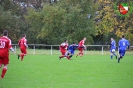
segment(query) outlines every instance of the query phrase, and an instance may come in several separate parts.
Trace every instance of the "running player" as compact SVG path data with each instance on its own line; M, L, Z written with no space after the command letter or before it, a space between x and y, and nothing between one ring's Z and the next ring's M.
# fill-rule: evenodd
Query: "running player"
M59 48L62 55L60 57L65 55L66 51L68 47L68 40L65 40L60 46Z
M9 31L5 30L3 32L3 37L0 37L0 67L1 69L3 64L4 66L2 70L2 72L0 78L4 78L5 75L7 70L7 67L9 63L9 48L13 53L14 49L12 47L11 40L6 36L8 36L8 32Z
M116 43L114 39L112 38L111 38L110 51L110 58L113 59L113 54L116 58L117 60L117 56L115 52L116 50Z
M120 40L119 41L118 48L119 46L119 55L120 55L118 59L118 63L120 62L120 58L121 60L124 56L127 48L128 48L128 50L130 45L128 40L126 39L125 39L124 35L122 35L122 39Z
M82 57L84 53L84 49L86 48L84 44L86 40L86 36L84 39L79 42L79 44L78 48L79 52L76 56L76 58L79 54L81 58Z
M74 54L75 51L78 46L78 45L74 43L70 45L69 44L68 51L64 54L66 55L58 57L60 58L60 59L64 57L68 57L67 58L69 61L70 59Z
M18 60L20 56L21 58L21 62L23 59L25 55L26 57L27 51L26 49L28 48L26 37L26 36L27 35L23 34L21 39L19 40L18 44L20 48L21 52L22 53L18 55Z

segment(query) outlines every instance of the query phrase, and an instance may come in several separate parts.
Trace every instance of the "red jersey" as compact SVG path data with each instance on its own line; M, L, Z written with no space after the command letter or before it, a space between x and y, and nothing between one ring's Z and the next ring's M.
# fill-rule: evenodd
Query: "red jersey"
M84 46L84 40L82 40L79 42L79 46Z
M9 50L12 46L11 41L8 37L4 36L2 37L0 37L0 57L9 57Z
M24 37L20 39L18 43L18 44L20 47L21 48L26 48L27 46L26 47L27 43L27 39L26 41L25 37Z
M65 52L67 50L68 46L68 44L66 43L62 43L60 46L60 50L61 52Z

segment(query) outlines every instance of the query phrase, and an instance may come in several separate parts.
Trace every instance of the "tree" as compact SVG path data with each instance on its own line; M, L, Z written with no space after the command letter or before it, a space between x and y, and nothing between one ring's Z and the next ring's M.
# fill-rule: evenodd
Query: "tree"
M28 14L26 17L26 18L30 23L33 31L34 29L38 35L37 37L39 40L42 39L42 42L46 44L58 44L65 40L63 39L68 39L71 44L75 39L75 42L79 42L83 37L87 37L89 41L89 43L93 43L93 38L92 38L95 34L96 31L93 28L92 23L92 19L88 19L87 16L89 9L85 9L88 8L84 6L85 2L81 3L78 2L78 0L77 1L77 3L72 3L71 0L63 0L59 2L54 4L44 4L42 9L39 11L35 11L34 9L30 9L28 12ZM36 25L40 25L38 28L39 31L36 30ZM89 3L87 0L85 1L88 3ZM63 4L66 3L68 4Z

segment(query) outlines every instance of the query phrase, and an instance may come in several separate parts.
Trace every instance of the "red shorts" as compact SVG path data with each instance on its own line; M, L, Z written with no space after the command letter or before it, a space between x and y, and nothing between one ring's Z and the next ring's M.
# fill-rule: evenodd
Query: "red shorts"
M20 48L21 52L22 53L27 54L27 52L26 48Z
M64 55L65 55L66 52L61 52L63 56Z
M4 64L5 65L9 64L9 58L7 57L0 57L0 64Z
M85 49L78 47L79 52L80 51L83 51Z

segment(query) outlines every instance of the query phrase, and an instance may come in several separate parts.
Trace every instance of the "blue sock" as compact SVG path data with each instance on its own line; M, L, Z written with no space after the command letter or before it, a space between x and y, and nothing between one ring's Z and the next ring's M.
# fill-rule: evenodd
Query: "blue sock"
M112 54L111 57L110 55L111 59L113 58Z

